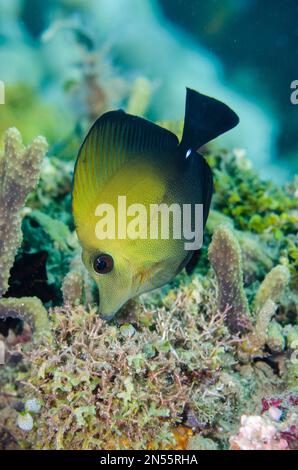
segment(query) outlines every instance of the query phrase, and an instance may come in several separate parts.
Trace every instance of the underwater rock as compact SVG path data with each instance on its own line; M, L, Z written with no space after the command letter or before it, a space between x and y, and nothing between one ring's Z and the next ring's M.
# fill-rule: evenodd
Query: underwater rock
M73 161L65 161L52 156L50 157L46 156L42 163L40 179L34 195L30 195L30 201L33 205L37 200L40 205L48 206L56 200L66 196L65 195L71 192L73 165ZM32 208L37 208L34 204Z
M52 285L48 285L48 281L46 269L46 265L48 257L48 252L43 250L35 253L24 253L20 249L10 271L9 287L5 294L5 297L17 297L15 298L36 296L44 303L48 302L55 296L55 290Z
M2 150L3 136L6 130L11 127L15 127L21 131L23 141L28 142L32 140L37 135L45 135L50 146L55 145L71 133L75 124L71 118L67 113L66 106L62 110L51 101L45 102L39 91L39 86L33 87L24 81L11 82L7 80L5 88L5 112L1 113L0 130L0 147ZM0 58L1 56L1 46L0 48ZM10 62L14 58L9 58ZM5 79L2 75L0 79ZM59 119L56 118L59 114Z
M218 226L223 225L227 226L231 229L234 229L234 223L232 219L221 212L217 210L211 209L206 223L206 228L210 233L214 233Z
M17 129L11 128L6 133L4 154L0 156L0 177L1 181L0 194L0 261L1 265L0 278L0 297L5 293L8 288L8 283L9 273L22 238L21 227L22 216L21 211L24 205L26 198L35 186L39 177L41 163L47 150L47 143L44 137L37 137L26 149L23 145L21 135Z
M289 358L286 364L286 378L289 388L293 389L297 389L298 385L298 325L288 325L284 328L284 332L286 339L287 347Z
M246 286L258 279L264 277L265 274L273 268L272 254L271 251L261 239L259 235L246 231L236 230L234 222L232 218L215 209L214 209L210 211L206 226L207 231L213 234L216 229L219 225L224 225L232 229L235 236L239 242L242 254L242 263L244 282Z

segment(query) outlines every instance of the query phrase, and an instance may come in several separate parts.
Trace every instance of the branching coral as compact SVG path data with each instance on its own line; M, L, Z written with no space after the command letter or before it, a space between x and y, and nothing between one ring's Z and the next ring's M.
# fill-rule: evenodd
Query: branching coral
M259 311L257 317L253 330L245 339L243 345L243 349L248 352L252 354L260 353L261 349L265 346L268 335L268 330L271 320L275 313L277 307L275 303L269 298Z
M216 274L218 283L218 306L221 311L225 311L228 306L227 316L227 322L232 333L244 332L250 329L249 312L248 302L243 287L243 278L241 254L238 242L233 233L228 227L221 225L216 230L213 236L211 244L209 248L209 258L212 266Z
M262 354L262 350L266 344L273 353L281 352L285 347L286 339L281 325L272 319L277 309L275 302L280 299L290 280L290 273L286 266L279 265L270 270L261 284L255 296L252 307L255 322L253 327L248 318L249 307L243 285L242 262L240 248L231 228L226 225L219 225L215 230L209 250L209 258L217 277L218 287L218 305L221 310L228 307L227 321L232 332L244 332L251 329L250 334L246 336L242 345L243 350L253 355Z
M288 284L290 277L288 269L283 266L275 266L267 275L261 284L258 290L253 303L254 307L254 314L256 318L254 326L251 333L247 336L243 344L243 349L253 354L257 353L261 354L261 349L266 345L274 352L281 352L285 346L285 334L281 325L272 319L276 312L277 306L274 301L279 300Z
M38 137L26 148L23 147L21 136L17 129L12 128L7 131L5 138L5 149L3 154L0 159L0 179L1 183L0 192L0 260L1 264L0 279L0 297L5 293L8 287L8 283L9 273L15 257L17 249L21 241L21 222L22 218L20 212L24 205L26 198L35 186L39 176L41 162L47 150L47 145L46 140L42 137Z
M275 250L265 242L261 240L259 235L247 231L243 231L235 229L235 225L232 219L217 210L213 209L210 212L206 227L208 236L213 234L213 233L219 225L224 225L230 228L233 232L240 246L242 254L242 264L244 284L246 287L259 279L264 277L266 273L272 269L273 265L272 257Z
M288 284L290 279L290 274L288 268L282 265L278 265L269 272L260 286L256 294L254 301L254 307L255 311L259 311L265 304L270 298L273 302L274 301L278 300L281 295Z
M40 300L34 297L1 299L7 290L10 271L14 261L17 251L22 239L22 233L21 229L22 217L21 211L28 195L34 188L38 180L42 161L47 149L46 140L42 137L37 137L26 149L23 145L21 135L17 129L11 128L6 132L4 153L0 158L0 259L1 266L0 277L0 319L5 322L8 318L17 318L28 322L36 333L40 333L48 327L48 320L47 313Z

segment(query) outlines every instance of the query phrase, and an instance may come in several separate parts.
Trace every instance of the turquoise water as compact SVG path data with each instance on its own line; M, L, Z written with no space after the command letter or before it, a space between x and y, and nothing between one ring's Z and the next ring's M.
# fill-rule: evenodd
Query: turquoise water
M298 27L297 22L298 4L293 0L263 2L259 0L67 0L0 0L0 79L5 85L8 105L0 107L2 119L1 134L7 124L13 125L11 111L6 106L27 107L26 100L17 102L18 94L10 88L21 84L30 88L34 99L46 105L46 110L40 110L40 120L26 115L32 126L32 133L46 132L55 152L60 151L63 157L71 158L71 151L63 151L65 142L76 132L82 135L89 122L106 109L128 107L132 88L138 85L138 111L153 120L181 120L184 112L185 85L223 100L236 110L241 119L241 125L228 135L219 140L217 145L244 148L256 167L267 177L280 181L287 179L298 168L297 147L298 106L291 97L298 79ZM61 125L55 126L56 119L61 120Z

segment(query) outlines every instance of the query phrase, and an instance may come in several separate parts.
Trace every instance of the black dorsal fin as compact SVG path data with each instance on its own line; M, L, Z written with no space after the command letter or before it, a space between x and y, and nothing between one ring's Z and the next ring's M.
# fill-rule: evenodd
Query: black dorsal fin
M202 164L204 169L203 174L203 182L202 180L203 188L203 198L204 196L203 205L203 219L204 229L206 224L209 213L212 197L214 188L213 181L212 173L209 165L206 160L202 157Z
M234 111L222 102L208 96L199 93L194 90L187 88L184 127L182 139L180 145L183 151L190 149L196 150L217 137L235 127L239 122L239 118Z

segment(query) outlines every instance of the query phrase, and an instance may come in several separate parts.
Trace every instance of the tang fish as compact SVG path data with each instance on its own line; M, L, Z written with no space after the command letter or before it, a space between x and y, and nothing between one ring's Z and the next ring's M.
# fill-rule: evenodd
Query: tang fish
M145 119L128 114L121 110L108 112L98 118L89 131L79 151L74 173L72 200L73 212L78 238L82 248L82 259L89 273L96 283L99 291L99 311L102 318L108 320L114 317L124 303L140 294L162 286L170 281L185 267L189 269L194 266L199 248L186 249L185 235L177 236L174 224L164 237L159 208L178 208L191 207L191 215L202 205L202 230L206 223L213 191L212 175L208 163L197 151L200 147L236 126L240 119L226 104L187 88L183 135L180 142L175 134ZM178 212L168 210L169 219L175 214L181 223ZM151 228L154 221L157 228L152 236ZM192 220L189 228L193 231L195 227Z

